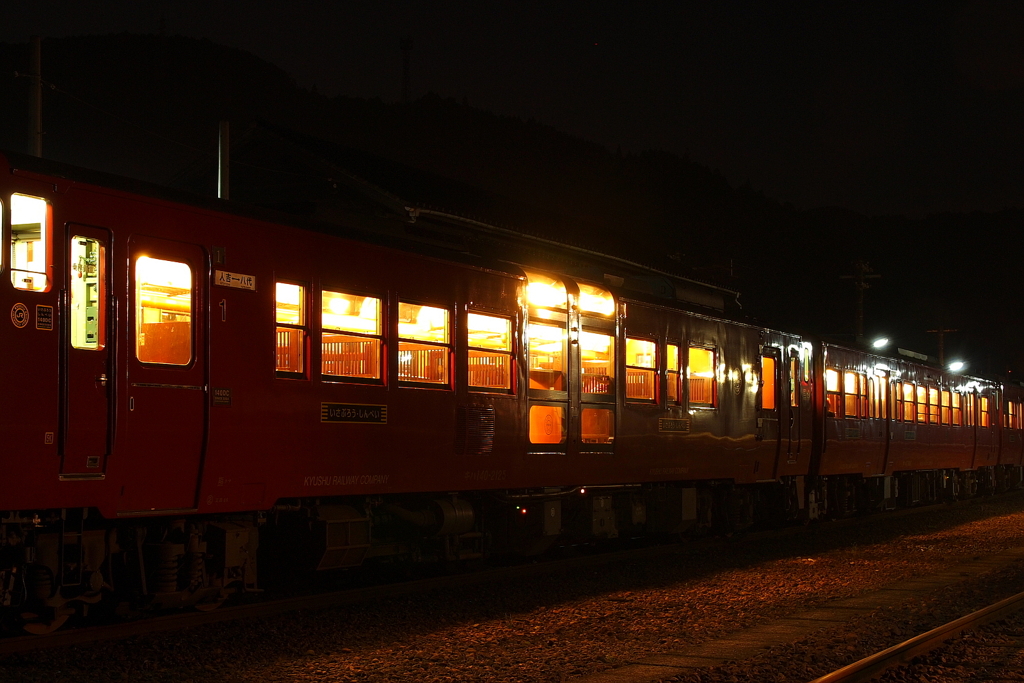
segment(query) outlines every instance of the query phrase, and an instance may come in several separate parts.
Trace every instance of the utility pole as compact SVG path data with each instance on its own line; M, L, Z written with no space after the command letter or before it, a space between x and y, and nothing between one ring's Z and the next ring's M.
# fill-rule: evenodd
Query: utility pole
M41 67L41 36L32 36L30 40L30 75L29 118L29 153L37 157L42 157L42 90Z
M841 275L840 279L853 279L857 293L857 301L855 327L856 341L859 342L863 341L864 315L864 291L871 286L866 280L871 279L877 279L882 276L878 274L873 274L871 267L867 262L860 260L853 264L855 271L855 275Z
M413 40L411 36L404 36L400 42L400 46L403 53L403 70L402 93L402 103L407 104L410 100L410 84L411 78L410 74L411 52L413 45Z
M940 366L945 366L944 353L944 338L945 334L958 332L958 329L948 329L940 326L936 329L926 331L929 333L938 334L938 358Z

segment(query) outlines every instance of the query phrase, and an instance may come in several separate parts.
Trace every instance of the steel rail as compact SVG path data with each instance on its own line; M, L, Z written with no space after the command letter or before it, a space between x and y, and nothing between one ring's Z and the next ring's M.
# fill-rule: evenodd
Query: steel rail
M1024 608L1024 593L1019 593L1003 600L872 655L811 681L810 683L865 683L875 678L891 667L910 663L914 657L940 648L949 640L968 630L999 620Z

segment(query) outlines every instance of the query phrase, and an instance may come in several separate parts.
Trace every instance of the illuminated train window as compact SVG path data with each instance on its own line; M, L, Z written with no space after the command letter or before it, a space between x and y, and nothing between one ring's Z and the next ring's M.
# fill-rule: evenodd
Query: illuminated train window
M398 314L398 377L400 381L420 384L437 385L448 385L450 348L449 343L449 313L447 309L423 305L400 302Z
M715 407L717 398L715 376L715 354L714 349L689 346L687 373L689 396L689 402L691 406L705 408Z
M512 366L511 321L507 318L469 312L467 320L468 356L468 384L471 390L502 390L507 391L511 389Z
M979 426L983 428L987 428L991 427L990 402L988 397L980 397L979 410L980 408L980 417Z
M614 299L610 292L595 286L580 283L579 286L580 293L579 308L581 312L600 315L600 316L609 317L613 315L615 311L615 304Z
M768 356L761 356L761 408L764 410L776 410L776 361L774 357Z
M681 400L680 371L679 357L680 347L675 344L667 344L666 363L667 399L670 404L679 404Z
M961 393L954 391L952 393L952 424L956 426L962 426Z
M172 365L188 365L192 358L192 269L185 263L141 256L136 262L135 275L136 319L136 352L139 362Z
M104 283L105 254L103 244L98 240L80 236L72 236L70 244L70 258L69 307L71 340L72 348L101 350L105 345L104 332L105 326L103 302L105 298Z
M866 377L862 374L847 370L844 374L844 392L845 396L844 411L845 416L855 418L868 416L867 404L868 400L868 395L866 383Z
M915 399L915 386L910 382L902 384L903 400L903 420L908 423L914 423L916 412Z
M609 408L598 408L584 407L581 411L580 425L581 431L581 442L587 444L612 444L614 439L614 411Z
M614 368L615 362L614 345L614 338L609 334L581 331L579 338L582 392L588 394L597 394L614 395Z
M560 406L538 405L531 405L529 413L529 436L531 444L560 444L565 442L566 438L564 415L564 409Z
M825 381L827 408L827 415L831 417L837 417L841 415L839 408L840 406L841 394L839 384L839 370L832 368L825 369Z
M382 332L381 298L357 295L325 290L321 292L322 360L322 374L326 379L339 378L359 380L381 380Z
M12 284L17 289L32 291L47 291L50 286L48 278L50 231L49 206L44 199L15 193L11 198L11 227L10 260Z
M567 294L565 286L561 281L549 276L535 273L527 273L528 280L527 297L531 307L535 307L559 310L567 310Z
M558 391L566 391L565 375L566 333L564 326L534 322L530 322L527 329L528 335L529 383L531 389Z
M951 423L952 412L951 401L951 391L947 389L941 390L941 423L944 425L950 425Z
M306 287L302 285L282 282L277 282L275 289L276 355L276 376L288 378L305 378L306 345L308 336L306 308Z
M656 346L655 342L646 340L627 338L626 343L626 398L630 400L647 401L653 402L656 397L655 390Z

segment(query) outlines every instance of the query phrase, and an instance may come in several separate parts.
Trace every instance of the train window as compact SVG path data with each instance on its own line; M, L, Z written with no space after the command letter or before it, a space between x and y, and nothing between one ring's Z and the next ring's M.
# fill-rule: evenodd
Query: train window
M916 421L921 424L926 424L928 421L928 407L927 388L923 386L918 386L916 389L916 402L917 406Z
M530 443L535 444L559 444L565 442L565 431L564 410L561 406L531 405L529 415L529 427Z
M870 412L870 417L884 419L888 417L887 407L888 393L885 375L876 370L876 376L873 378L869 378Z
M951 391L947 389L941 391L940 396L941 405L940 403L941 424L950 426L951 422L952 409L951 402Z
M581 283L579 286L580 292L579 307L582 312L597 314L608 317L612 316L615 310L615 304L613 296L608 291L594 286Z
M611 335L584 331L580 333L579 341L581 364L581 381L583 393L614 395L614 368L615 364L614 339Z
M903 419L905 422L912 423L915 421L916 412L915 399L915 386L909 382L903 384Z
M762 356L761 361L761 407L765 410L776 410L776 362L774 358L769 356Z
M471 389L480 390L510 390L512 371L511 321L507 318L469 312L467 321L468 351L468 384Z
M839 370L828 367L825 371L825 377L826 399L827 404L826 409L827 416L835 417L841 415L840 405L841 396L839 382Z
M903 421L903 406L902 383L897 381L892 383L892 392L891 399L893 408L892 417L893 421Z
M798 408L800 404L799 377L799 360L795 357L791 357L790 362L789 387L790 399L790 407Z
M651 402L655 401L656 355L656 342L646 340L627 338L626 343L626 398L630 400Z
M939 389L930 387L928 390L928 420L929 424L939 424L940 418Z
M276 339L276 369L278 377L299 378L305 377L305 363L308 332L306 309L306 286L277 281L275 303Z
M439 385L447 385L449 381L450 338L449 333L449 311L444 308L400 302L398 314L398 377L400 381L420 384Z
M588 444L612 444L614 437L614 410L607 408L583 408L581 412L581 442Z
M666 363L667 391L667 399L670 404L679 404L681 395L679 364L679 346L675 344L667 344Z
M1012 401L1006 401L1004 405L1004 417L1003 426L1007 428L1014 428L1014 405Z
M72 236L70 244L70 262L69 305L71 344L74 349L103 349L105 344L105 309L103 303L105 297L104 284L105 255L103 244L98 240L80 236Z
M529 382L530 389L565 391L565 358L566 332L564 327L544 323L530 322L528 326Z
M847 370L844 374L844 416L856 418L866 416L866 412L863 408L866 403L866 393L865 378L862 374Z
M962 425L961 393L953 391L951 395L952 419L952 424L956 426Z
M535 273L527 273L528 281L527 297L531 307L565 310L567 309L567 293L564 284L559 280L549 276Z
M136 355L140 362L173 365L188 365L192 358L192 336L191 329L192 307L192 270L186 263L159 259L143 256L136 261L135 276L136 318Z
M689 397L689 404L694 407L715 407L717 400L715 377L715 354L714 349L690 346L688 350L688 357L687 374Z
M46 201L40 198L15 193L11 198L11 227L10 260L12 284L17 289L32 291L47 291L49 287L49 254L50 231L49 206Z
M321 294L322 358L322 374L326 379L341 378L360 380L381 380L382 329L381 298L357 295L325 290Z
M979 423L982 428L989 428L991 425L991 419L989 410L990 402L988 397L980 397L980 401L979 405L980 409L980 421Z

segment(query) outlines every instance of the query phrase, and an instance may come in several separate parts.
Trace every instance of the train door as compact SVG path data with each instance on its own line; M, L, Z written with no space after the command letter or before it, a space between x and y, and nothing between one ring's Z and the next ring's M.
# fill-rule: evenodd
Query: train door
M191 509L195 507L206 432L206 323L208 264L206 252L199 246L144 237L133 237L129 243L127 338L122 358L126 356L127 382L124 393L124 441L116 448L123 474L119 511L127 512L149 512Z
M601 288L578 282L579 291L578 306L579 322L570 325L570 331L580 330L575 340L570 339L570 347L579 349L574 359L579 380L573 384L572 407L571 413L579 413L579 453L612 452L615 435L616 417L615 413L617 362L616 343L615 301L611 293ZM653 368L646 379L654 397L655 373ZM627 386L634 373L633 369L627 369ZM650 359L657 357L651 342Z
M112 346L108 326L111 319L111 301L109 260L110 234L104 229L69 224L67 235L69 256L64 277L66 288L61 298L66 314L62 316L64 344L63 416L60 442L62 459L60 473L62 478L83 479L103 477L109 452L113 413L110 404L112 386L110 356Z
M564 284L560 279L538 273L527 272L528 284L527 297L529 309L526 327L526 343L529 372L528 398L529 452L550 454L567 452L568 442L576 424L570 425L569 394L570 371L568 325L568 294Z
M802 422L801 415L801 379L800 354L798 350L791 348L786 371L788 383L782 383L786 391L780 394L785 397L782 403L788 403L786 410L788 416L783 416L781 426L785 433L786 453L786 460L788 464L793 464L797 459L800 451Z
M779 362L779 349L767 347L762 350L760 360L760 381L759 402L757 416L757 438L763 442L764 449L760 451L772 461L771 470L762 470L763 474L760 478L768 479L776 476L779 454L783 432L779 426L783 416L788 418L789 410L789 401L780 401Z

